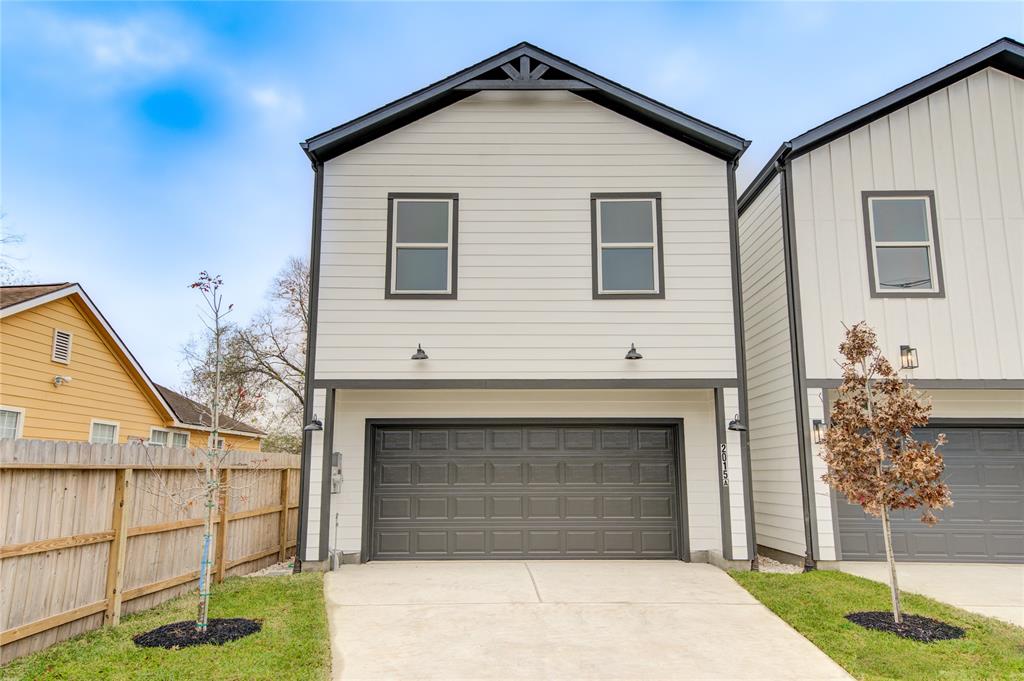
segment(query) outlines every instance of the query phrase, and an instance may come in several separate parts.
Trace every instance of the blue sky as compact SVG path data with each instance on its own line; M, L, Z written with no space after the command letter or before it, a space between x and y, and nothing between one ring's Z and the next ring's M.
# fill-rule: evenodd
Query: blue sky
M198 329L196 295L186 287L200 269L222 274L241 320L263 305L265 287L287 256L308 253L312 175L297 142L436 80L524 39L754 142L740 164L741 189L779 143L1005 35L1024 35L1024 3L725 3L413 4L269 3L119 4L0 2L2 64L0 98L0 203L5 231L23 234L26 241L13 252L38 281L80 281L155 380L173 385L180 383L180 347Z

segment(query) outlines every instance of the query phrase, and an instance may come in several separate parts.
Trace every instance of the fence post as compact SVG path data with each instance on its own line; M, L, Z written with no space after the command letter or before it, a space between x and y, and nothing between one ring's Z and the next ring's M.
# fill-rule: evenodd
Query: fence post
M281 470L280 488L280 496L281 512L279 518L279 562L283 562L287 556L288 530L290 490L289 490L290 468L285 468Z
M123 588L123 581L128 528L125 519L125 509L131 497L133 469L117 469L115 473L115 482L112 512L112 522L113 538L110 545L105 593L106 597L106 606L104 617L104 626L116 626L120 622Z
M231 469L222 469L221 474L221 506L219 514L219 525L216 540L216 548L215 559L217 569L215 579L215 583L222 583L225 577L227 566L226 546L228 531L228 508L230 500L229 488L231 473Z

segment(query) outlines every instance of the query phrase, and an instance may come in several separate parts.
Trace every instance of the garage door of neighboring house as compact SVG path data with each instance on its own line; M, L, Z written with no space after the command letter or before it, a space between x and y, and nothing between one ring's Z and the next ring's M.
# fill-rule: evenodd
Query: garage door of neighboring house
M371 424L372 439L369 526L365 530L364 554L375 560L428 559L579 558L687 558L687 551L681 528L685 526L684 482L680 475L681 423L602 422L598 423L504 422L483 424Z
M949 441L942 449L946 469L945 478L951 489L954 506L942 512L937 526L929 527L920 523L920 511L901 511L894 514L893 527L894 548L898 558L915 561L960 562L1024 562L1024 429L1008 427L933 427L919 430L915 435L920 439L934 439L938 433L945 432ZM841 556L845 560L873 560L886 558L879 519L864 514L861 509L842 500L836 504Z

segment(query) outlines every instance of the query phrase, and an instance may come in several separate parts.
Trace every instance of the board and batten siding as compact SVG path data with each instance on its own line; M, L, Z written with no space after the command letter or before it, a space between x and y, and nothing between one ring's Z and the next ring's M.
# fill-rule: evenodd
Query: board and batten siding
M480 92L325 163L315 378L320 379L375 379L736 378L731 280L726 165L723 161L568 92L489 92ZM661 192L663 212L665 299L592 300L590 195L595 192ZM458 300L384 299L388 192L458 193ZM419 342L429 354L429 362L408 360ZM630 343L636 343L644 361L624 361Z
M336 395L333 451L342 452L342 484L340 494L332 495L328 537L331 549L356 554L361 550L366 420L373 418L428 418L452 420L476 418L667 418L683 420L687 492L688 531L691 552L711 550L721 553L722 535L718 481L717 439L714 398L712 390L425 390L338 390ZM322 433L315 433L312 466L312 488L317 488L322 451ZM318 519L307 532L306 560L315 560L320 540ZM738 556L745 556L745 531L740 529L734 540ZM731 511L743 521L741 503ZM318 511L310 510L311 520L318 517Z
M1024 180L1024 80L990 67L914 102L792 161L796 238L807 373L810 378L840 378L840 370L834 361L845 324L865 320L878 331L881 347L889 357L897 357L900 344L917 347L921 366L911 374L916 379L1024 379ZM945 298L870 298L861 192L867 190L934 190Z
M749 424L749 438L757 544L798 555L804 555L805 544L794 385L795 377L791 351L780 185L780 178L776 175L739 217L739 236L745 331Z

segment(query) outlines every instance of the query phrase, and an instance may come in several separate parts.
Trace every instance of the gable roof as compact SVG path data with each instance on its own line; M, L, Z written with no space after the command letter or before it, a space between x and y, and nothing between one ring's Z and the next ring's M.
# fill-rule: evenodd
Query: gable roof
M212 424L212 416L209 409L204 405L164 386L157 384L156 388L172 408L180 424L195 426L205 429L210 429ZM223 414L219 416L220 430L261 436L267 433L255 427Z
M963 79L972 74L989 67L998 69L1018 77L1024 77L1024 44L1010 38L1004 37L970 54L897 89L820 125L788 141L783 143L742 194L738 202L739 212L743 212L757 194L768 184L778 171L778 165L788 159L794 158L826 144L894 111Z
M5 309L22 303L26 303L38 297L47 295L56 292L73 285L69 282L62 283L31 285L7 285L0 287L0 309Z
M313 163L321 163L406 125L482 90L567 90L677 139L688 143L724 160L736 161L751 143L741 137L704 122L616 83L526 42L522 42L463 70L355 119L307 139L301 146Z
M153 404L163 411L166 417L173 421L175 417L174 412L158 390L141 365L83 289L79 284L70 282L58 284L17 286L0 286L0 319L5 318L61 298L73 296L82 303L101 331L128 362L130 369L136 373L135 377L146 389Z

